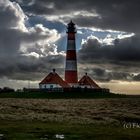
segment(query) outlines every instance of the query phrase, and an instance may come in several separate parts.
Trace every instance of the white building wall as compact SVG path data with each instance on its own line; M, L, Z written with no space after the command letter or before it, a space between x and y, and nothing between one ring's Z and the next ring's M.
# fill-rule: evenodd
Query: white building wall
M75 83L69 83L70 87L74 87L75 88L79 87L79 84Z
M88 85L80 85L81 88L95 88L95 87Z
M56 88L60 88L62 87L58 84L40 84L39 87L41 89L45 89Z

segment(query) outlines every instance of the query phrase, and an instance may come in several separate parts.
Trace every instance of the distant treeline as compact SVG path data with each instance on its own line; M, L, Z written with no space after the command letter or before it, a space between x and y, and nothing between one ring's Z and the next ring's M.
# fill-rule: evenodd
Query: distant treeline
M46 89L32 88L33 89L29 88L31 89L25 88L22 90L25 92L46 92L50 93L51 91L51 93L56 92L54 93L58 92L69 93L73 92L86 93L86 92L91 93L96 93L96 92L100 93L98 92L103 93L109 93L110 92L109 89L101 88L84 88L76 87L72 87L70 88L54 88Z
M90 93L88 92L93 93L99 92L102 93L108 93L110 92L109 89L103 88L93 88L95 89L91 88L82 88L78 87L64 88L54 88L46 89L32 88L28 88L18 89L16 90L12 88L8 87L3 87L5 88L0 88L0 93L4 93L15 92L43 92L47 93L45 92L51 93L49 92L55 93L53 92L58 93L56 92L71 93L75 92L86 93L86 92Z
M11 88L7 87L3 87L5 88L0 88L0 93L5 93L14 92L15 90Z

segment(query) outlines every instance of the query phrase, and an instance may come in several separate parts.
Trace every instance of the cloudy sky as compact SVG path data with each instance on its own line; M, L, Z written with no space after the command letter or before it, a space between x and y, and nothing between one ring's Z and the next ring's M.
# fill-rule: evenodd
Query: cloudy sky
M8 86L14 88L28 87L28 81L30 81L31 87L38 87L38 82L55 67L57 72L57 73L64 77L65 52L67 43L66 28L67 23L71 20L75 22L77 30L76 39L78 63L79 79L86 72L103 87L109 88L114 92L134 94L140 94L140 20L139 16L140 10L140 5L138 0L83 0L28 0L0 0L0 78L0 87Z

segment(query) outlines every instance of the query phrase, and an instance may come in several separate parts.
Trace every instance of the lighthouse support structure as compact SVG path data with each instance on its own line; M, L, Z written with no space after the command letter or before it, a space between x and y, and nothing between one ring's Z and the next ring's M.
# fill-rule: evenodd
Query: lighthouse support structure
M67 38L68 36L67 43L66 58L65 73L65 81L71 86L75 86L73 87L77 86L78 80L77 67L77 63L76 48L75 38L76 30L75 25L72 21L68 24L67 31Z

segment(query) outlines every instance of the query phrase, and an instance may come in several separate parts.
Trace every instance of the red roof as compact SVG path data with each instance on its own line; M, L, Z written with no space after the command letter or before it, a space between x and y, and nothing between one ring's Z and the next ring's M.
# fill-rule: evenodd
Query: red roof
M90 86L92 88L101 88L90 78L87 74L85 75L80 79L78 83L80 84L78 85L85 86Z
M69 87L68 83L63 80L56 72L52 72L48 74L39 84L58 84L64 88L65 87Z

